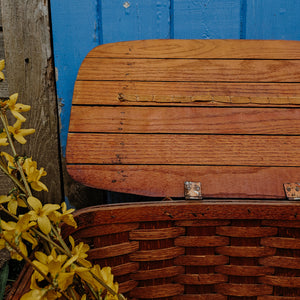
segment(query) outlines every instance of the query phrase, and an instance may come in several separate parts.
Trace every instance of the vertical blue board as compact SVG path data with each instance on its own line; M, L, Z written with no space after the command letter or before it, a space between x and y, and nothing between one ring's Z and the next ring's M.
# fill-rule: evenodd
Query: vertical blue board
M240 28L242 0L236 0L175 0L173 6L174 26L173 30L174 34L174 38L195 39L239 39L241 28Z
M79 67L84 58L90 50L99 44L98 9L98 3L94 0L50 0L51 7L52 27L54 57L56 72L56 77L57 95L61 109L60 115L61 121L61 143L63 155L65 152L71 106L72 101L73 89Z
M101 13L100 17L102 26L102 42L105 43L142 39L149 39L170 38L170 0L131 0L127 1L123 0L101 0Z
M247 0L246 31L246 39L275 39L296 40L300 40L300 0Z

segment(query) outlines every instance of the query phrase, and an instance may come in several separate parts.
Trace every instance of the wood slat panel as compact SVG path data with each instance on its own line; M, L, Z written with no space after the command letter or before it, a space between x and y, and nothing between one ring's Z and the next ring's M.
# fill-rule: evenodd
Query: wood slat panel
M241 97L250 99L250 104L252 98L267 98L269 97L273 99L291 97L299 97L300 93L300 83L260 83L208 82L182 82L179 84L176 82L152 82L116 81L76 81L74 89L73 104L95 105L99 104L106 105L165 105L165 102L155 100L162 98L167 99L173 105L192 105L196 106L211 105L229 105L223 101L223 97ZM119 94L140 96L143 95L153 96L152 101L141 101L141 96L139 101L119 101ZM203 101L195 102L174 102L172 96L177 99L180 97L190 97L195 95L199 98L202 96ZM222 96L220 103L216 101Z
M278 198L284 199L286 198L282 183L289 182L295 182L299 181L299 172L298 168L286 167L248 167L188 166L152 166L130 165L131 166L105 165L68 165L68 170L71 176L76 180L80 181L86 185L119 192L125 192L158 197L184 197L183 183L186 181L202 181L202 192L204 197L213 198L267 198L271 199Z
M123 264L122 264L115 266L114 265L111 269L113 275L115 276L119 276L126 275L128 274L137 272L139 269L139 264L135 262L131 262Z
M133 280L128 280L130 281L123 282L119 284L119 293L122 293L123 294L132 290L138 285L138 282L137 282Z
M157 58L236 58L259 59L267 58L272 59L297 59L300 57L299 44L297 41L279 41L263 40L259 41L255 40L182 40L173 39L175 40L150 40L123 42L114 43L102 45L93 49L88 55L88 57L129 57L142 58L146 57Z
M122 59L94 58L86 58L83 62L78 73L77 80L125 80L148 81L184 81L195 82L200 81L241 82L300 82L300 60L242 60L236 59L232 60L188 59L132 59L134 58Z
M77 121L70 123L69 132L97 132L120 133L186 133L219 134L300 134L300 109L284 109L274 108L270 109L254 108L233 108L165 107L105 107L83 106L72 106L72 119Z
M81 134L69 133L68 140L67 159L68 163L103 164L141 164L208 165L273 166L300 166L300 136L272 136L214 135L182 135L160 134L149 134L145 135L137 134L95 134L79 133Z

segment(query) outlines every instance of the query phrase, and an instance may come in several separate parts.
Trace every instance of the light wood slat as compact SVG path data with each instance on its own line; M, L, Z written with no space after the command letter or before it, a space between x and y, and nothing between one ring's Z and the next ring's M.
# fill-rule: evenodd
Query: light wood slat
M176 258L174 262L176 265L191 266L214 266L226 264L229 262L229 258L227 256L219 255L184 255Z
M222 265L220 266L216 266L215 269L216 272L227 275L240 276L262 276L268 274L273 274L275 270L275 269L271 267L259 266L250 266L230 265Z
M131 253L137 251L139 247L139 243L134 241L132 242L127 242L99 248L92 249L88 251L88 258L92 260L105 258L123 255Z
M209 247L222 246L229 245L229 238L225 237L217 236L180 236L182 237L177 237L174 242L176 246L191 247Z
M289 182L295 182L299 181L299 168L285 167L255 167L199 166L163 166L150 166L132 165L128 166L108 165L68 165L67 167L70 174L74 179L79 181L86 185L119 192L126 192L157 197L184 197L183 183L186 181L202 181L202 192L204 197L223 198L267 198L271 199L278 198L284 199L286 198L282 183Z
M180 247L169 247L171 248L166 248L151 250L142 250L131 253L129 257L131 261L156 261L160 260L171 259L179 256L180 255L184 254L185 250L184 248Z
M292 269L300 269L300 258L294 257L274 256L270 257L261 258L259 259L259 263L262 265L274 267L278 267Z
M119 293L122 293L123 294L132 290L138 285L138 282L137 282L133 280L128 280L130 281L123 282L119 284Z
M146 280L159 278L163 278L172 277L185 272L185 268L182 266L169 266L171 267L167 267L158 269L144 270L140 270L130 275L130 278L134 280Z
M86 58L83 62L78 73L77 80L125 80L148 81L187 81L194 82L200 81L243 82L300 82L300 60L221 60L177 59L131 59Z
M299 46L299 42L295 41L285 41L283 44L282 41L260 40L261 41L253 40L181 40L153 40L148 40L113 43L102 45L93 49L88 55L88 57L132 57L173 58L236 58L259 59L265 58L274 59L299 59L300 55Z
M130 297L141 299L167 297L178 295L183 293L184 292L184 288L182 285L178 284L163 284L165 285L160 285L141 287L137 287L132 291L130 293Z
M127 263L111 267L112 274L115 276L119 276L126 275L128 274L137 272L139 269L139 264L135 262L131 262Z
M267 275L259 278L259 282L270 285L278 286L283 287L299 288L300 286L300 277L295 277L279 276L275 276Z
M275 248L263 247L257 247L237 246L225 246L221 247L217 247L216 250L217 253L223 255L227 255L233 257L261 257L265 256L274 255L276 251L276 249Z
M266 109L258 108L232 108L162 107L113 107L73 106L71 115L74 122L70 123L69 132L97 132L120 133L181 133L224 134L300 134L300 109L282 109L270 108Z
M216 228L216 234L233 237L246 237L250 238L255 237L259 237L272 236L277 234L277 228L267 227L247 227L227 226L221 226Z
M206 82L181 82L179 85L178 82L153 82L111 81L76 81L74 89L73 104L87 104L94 105L98 104L107 105L166 105L166 103L158 100L162 97L167 100L173 105L181 106L186 105L201 106L205 105L220 106L232 105L223 101L224 97L246 98L254 99L272 98L274 103L277 98L292 98L300 96L300 83L258 83ZM128 101L119 101L120 94L129 95L152 95L152 101L142 101L141 96L138 102ZM187 98L196 95L198 98L202 96L202 101L194 102L178 102L179 97ZM215 102L221 98L222 102ZM174 102L174 96L177 102Z
M267 238L262 238L260 244L266 246L279 248L288 249L300 249L300 239L292 238L274 237L265 237Z
M270 166L300 166L300 136L264 136L220 135L215 136L211 135L181 135L159 134L95 134L79 133L81 134L69 133L68 140L67 159L68 163L103 164L158 164L211 165Z
M267 285L259 284L245 284L225 283L219 283L221 284L217 284L215 288L217 292L223 294L233 296L245 296L249 297L252 296L256 296L272 294L273 290L273 287Z
M185 228L177 227L172 227L168 228L150 229L142 229L132 230L129 234L129 238L132 240L158 240L163 239L174 238L184 234L185 232Z
M176 276L175 280L177 283L189 285L207 285L225 282L228 280L228 276L221 274L217 274L214 273L210 274L183 274Z

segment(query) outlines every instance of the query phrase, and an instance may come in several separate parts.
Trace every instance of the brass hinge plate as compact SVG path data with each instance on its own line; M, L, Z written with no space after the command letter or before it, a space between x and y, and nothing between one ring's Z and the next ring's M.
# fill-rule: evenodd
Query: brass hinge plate
M289 200L300 200L300 183L286 183L284 184L284 188L286 195L286 196L288 199Z
M185 199L188 200L201 200L202 198L201 186L201 182L196 182L186 181L184 184L184 191Z

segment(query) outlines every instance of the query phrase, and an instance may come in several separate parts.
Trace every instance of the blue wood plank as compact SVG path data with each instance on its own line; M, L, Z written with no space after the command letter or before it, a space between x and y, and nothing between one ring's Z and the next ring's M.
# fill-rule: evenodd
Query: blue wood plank
M99 44L98 9L97 1L93 0L50 0L51 8L52 28L54 56L57 78L57 95L59 100L61 123L61 143L63 154L65 154L65 151L72 99L74 83L81 63L84 58L90 50Z
M246 39L275 39L296 40L300 40L300 0L251 0L247 2L247 8Z
M127 0L129 1L121 0L101 0L101 12L102 34L102 42L107 43L120 41L124 41L140 39L166 38L170 38L170 0Z
M173 8L174 10L174 38L206 39L216 39L220 38L225 39L240 39L240 22L241 0L174 0Z

